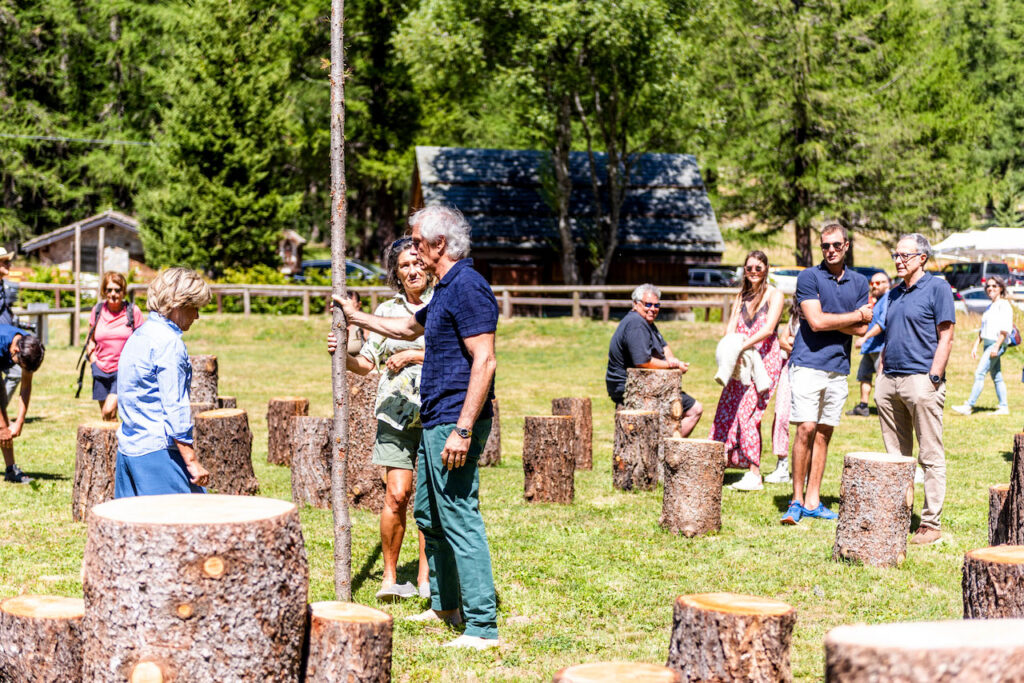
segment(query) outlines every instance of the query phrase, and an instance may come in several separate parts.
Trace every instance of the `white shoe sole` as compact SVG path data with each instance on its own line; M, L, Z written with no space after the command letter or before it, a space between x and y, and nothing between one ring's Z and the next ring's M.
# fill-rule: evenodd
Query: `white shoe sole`
M444 622L452 626L457 626L463 623L462 615L458 612L454 612L449 618L441 618L433 609L429 609L419 614L405 617L405 621L416 622Z
M500 647L498 639L486 639L473 636L462 635L454 640L444 644L444 647L450 647L465 648L479 650L483 650Z

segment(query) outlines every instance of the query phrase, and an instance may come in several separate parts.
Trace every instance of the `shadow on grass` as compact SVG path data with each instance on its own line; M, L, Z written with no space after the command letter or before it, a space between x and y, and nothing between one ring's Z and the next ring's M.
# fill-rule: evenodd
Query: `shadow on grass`
M70 477L65 475L46 472L33 472L27 471L24 473L36 480L41 481L65 481L70 480Z
M377 561L381 558L382 552L382 547L379 541L373 550L367 557L359 571L352 579L351 593L355 594L366 580L370 578L371 572Z
M791 498L791 494L783 494L774 496L775 505L780 512L784 513L787 511ZM838 496L821 496L820 501L835 512L838 512L838 506L840 499Z
M1011 451L1004 451L1000 454L1004 460L1008 462L1012 462L1013 460L1013 452Z

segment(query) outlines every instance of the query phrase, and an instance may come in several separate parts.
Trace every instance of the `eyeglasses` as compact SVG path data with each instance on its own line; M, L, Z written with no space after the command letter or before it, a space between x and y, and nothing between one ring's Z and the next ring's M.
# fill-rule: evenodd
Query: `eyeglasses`
M653 303L642 301L638 303L641 303L647 310L652 308L656 309L660 309L660 303L657 302Z
M765 268L761 265L755 265L751 266L745 266L744 270L748 273L755 273L753 272L759 273L764 272Z
M924 255L923 253L919 252L902 253L896 252L892 252L892 259L895 261L901 261L906 262L911 258Z
M827 251L831 248L832 250L839 251L844 247L846 241L841 241L837 242L822 242L820 245L822 251Z
M986 289L1000 289L998 285L992 284L994 285L990 285L986 286Z
M109 287L104 291L107 293L119 293L123 290L122 289L117 287Z

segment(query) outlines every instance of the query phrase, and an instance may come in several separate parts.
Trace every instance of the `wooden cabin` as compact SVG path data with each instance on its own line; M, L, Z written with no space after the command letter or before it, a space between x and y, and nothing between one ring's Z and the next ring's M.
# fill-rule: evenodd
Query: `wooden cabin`
M82 272L100 273L110 270L124 273L129 271L132 260L142 265L145 261L137 219L111 210L102 213L31 239L21 244L19 251L24 254L36 254L43 265L55 266L63 270L74 271L76 228L80 234L80 246L81 268ZM99 262L99 253L103 253L103 262Z

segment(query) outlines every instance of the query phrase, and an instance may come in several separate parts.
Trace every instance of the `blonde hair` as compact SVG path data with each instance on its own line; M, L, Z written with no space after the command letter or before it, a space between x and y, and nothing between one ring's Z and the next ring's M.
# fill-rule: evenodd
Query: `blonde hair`
M211 290L198 272L187 268L175 267L160 272L155 279L151 282L147 291L147 308L151 311L155 311L166 318L172 310L189 306L200 308L207 304L212 298Z

